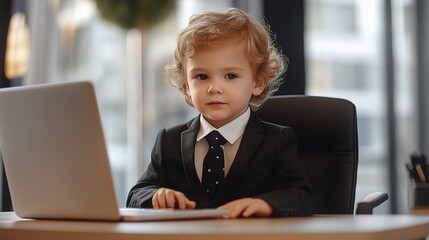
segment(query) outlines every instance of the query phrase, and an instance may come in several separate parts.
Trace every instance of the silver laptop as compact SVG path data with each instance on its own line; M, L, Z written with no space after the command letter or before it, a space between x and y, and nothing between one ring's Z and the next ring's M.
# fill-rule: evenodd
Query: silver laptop
M228 213L226 211L214 209L184 210L126 209L118 208L104 136L94 89L93 85L89 82L70 82L64 83L35 85L0 89L0 149L9 186L14 210L19 217L41 219L68 219L126 221L144 221L218 217Z

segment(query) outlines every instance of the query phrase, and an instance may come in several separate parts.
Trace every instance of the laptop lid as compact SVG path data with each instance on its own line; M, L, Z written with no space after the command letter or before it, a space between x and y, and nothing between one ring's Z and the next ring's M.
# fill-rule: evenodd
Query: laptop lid
M119 212L114 190L112 177L93 85L88 82L68 82L70 83L49 84L7 88L0 90L0 148L9 185L14 210L19 217L29 218L76 219L111 220L120 220Z
M24 218L61 219L145 221L208 218L219 217L228 213L226 210L214 209L182 210L154 209L119 209L116 199L109 161L102 128L94 87L90 82L70 82L66 83L35 85L0 89L0 148L9 185L14 210L18 216Z

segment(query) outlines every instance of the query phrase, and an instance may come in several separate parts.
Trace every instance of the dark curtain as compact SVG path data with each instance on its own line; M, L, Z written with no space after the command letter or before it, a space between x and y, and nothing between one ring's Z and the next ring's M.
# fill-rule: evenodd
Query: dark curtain
M275 0L264 0L264 15L267 21L276 37L276 43L282 50L283 54L287 56L290 62L289 67L284 78L284 82L276 94L278 95L305 94L305 69L304 46L304 0L289 0L285 1Z

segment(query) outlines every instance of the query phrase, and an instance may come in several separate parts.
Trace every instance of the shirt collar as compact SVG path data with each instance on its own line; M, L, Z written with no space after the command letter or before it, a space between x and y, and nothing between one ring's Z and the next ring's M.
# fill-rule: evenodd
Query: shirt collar
M219 131L226 140L231 144L232 144L240 137L241 137L244 131L250 117L250 108L246 108L248 109L241 115L232 121L226 124L220 128L218 129L214 128L210 123L206 121L202 114L200 116L200 129L197 136L197 141L199 141L212 131L215 130Z

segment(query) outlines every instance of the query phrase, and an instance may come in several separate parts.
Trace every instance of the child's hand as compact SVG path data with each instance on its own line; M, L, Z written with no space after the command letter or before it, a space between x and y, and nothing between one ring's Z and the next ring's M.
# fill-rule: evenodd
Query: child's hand
M229 210L230 214L223 217L226 218L236 218L241 216L246 218L251 216L264 217L269 217L272 213L272 207L268 203L261 199L255 198L242 198L244 199L239 199L228 203L219 207L218 209L224 209Z
M152 203L153 207L157 209L160 208L170 208L189 209L193 209L196 207L196 203L193 201L191 201L181 192L166 188L159 188L154 194L152 198Z

